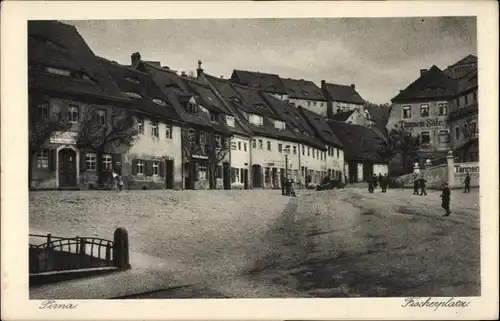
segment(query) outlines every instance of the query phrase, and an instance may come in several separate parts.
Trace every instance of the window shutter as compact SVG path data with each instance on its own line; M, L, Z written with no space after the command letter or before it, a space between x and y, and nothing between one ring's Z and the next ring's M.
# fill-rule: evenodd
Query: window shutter
M56 150L52 149L49 149L48 152L48 160L49 170L51 171L55 171L56 167Z
M164 177L164 172L165 162L166 161L163 160L159 161L159 175L160 177Z
M113 170L116 170L122 167L121 160L121 154L112 154L112 166ZM117 164L118 163L120 164Z
M146 161L145 162L145 172L146 176L152 176L153 174L152 161L148 161L150 160Z
M81 150L80 153L80 172L84 172L86 169L86 154L84 150Z
M137 173L137 159L133 159L132 162L132 171L131 169L132 175L136 175Z

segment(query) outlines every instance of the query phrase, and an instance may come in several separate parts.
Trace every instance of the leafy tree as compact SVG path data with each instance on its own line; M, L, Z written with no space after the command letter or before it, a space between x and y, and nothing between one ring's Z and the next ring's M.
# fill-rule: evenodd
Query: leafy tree
M28 149L29 151L28 186L31 186L33 171L33 160L37 152L41 151L44 145L55 132L62 131L60 132L68 131L72 125L66 116L66 108L62 107L57 110L51 109L49 101L41 93L30 91L29 95L28 118L28 130L29 142Z
M402 169L405 170L409 167L408 161L409 157L420 148L420 143L418 137L413 137L411 130L404 126L404 122L400 122L400 124L395 124L389 132L389 140L388 142L389 146L388 150L389 154L388 156L393 157L400 154L400 158Z
M93 108L85 108L81 111L78 127L77 145L80 149L96 152L96 172L98 176L98 185L102 186L105 177L101 167L101 163L102 156L107 150L113 146L127 149L131 147L137 136L138 132L138 128L130 112L124 109L113 107L99 110Z

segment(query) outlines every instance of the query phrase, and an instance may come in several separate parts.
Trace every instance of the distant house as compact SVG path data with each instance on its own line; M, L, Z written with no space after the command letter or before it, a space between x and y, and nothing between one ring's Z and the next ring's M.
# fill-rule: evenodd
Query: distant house
M434 65L429 69L421 69L419 77L391 100L393 104L387 127L389 131L396 125L403 125L411 135L419 138L420 146L420 154L425 158L427 153L434 153L439 152L443 158L449 149L454 149L461 158L470 161L477 161L478 157L477 139L478 127L477 123L478 107L477 57L470 55L443 70Z
M331 117L332 120L346 122L346 123L355 124L371 128L374 126L374 122L371 118L370 114L367 110L361 111L357 109L345 111L335 114Z
M323 94L327 101L327 109L326 118L332 118L335 114L348 111L358 110L363 113L364 107L365 102L358 92L357 92L354 84L350 85L351 86L328 83L322 79L321 83L321 87Z
M54 132L39 146L32 152L30 163L30 188L85 188L97 184L96 163L102 170L113 170L120 166L123 154L112 144L107 146L99 160L92 151L85 152L76 144L83 116L94 112L102 124L111 123L111 111L115 108L123 110L128 109L132 102L113 81L102 62L94 55L75 27L55 21L29 21L28 26L28 95L30 108L36 108L36 113L30 121L42 121L59 115L71 125L66 131Z
M230 78L231 82L266 92L271 94L280 99L284 100L288 100L288 93L281 79L278 75L274 74L264 73L249 71L237 70L235 69L232 74Z
M349 182L360 182L365 181L374 174L384 174L388 173L388 165L387 142L377 132L367 127L338 121L329 120L328 123L332 131L342 143L344 147L344 154L345 174Z
M315 84L311 81L300 79L301 80L286 78L282 78L282 81L288 93L288 102L297 107L302 107L310 110L325 117L327 114L327 102L325 97L321 89Z

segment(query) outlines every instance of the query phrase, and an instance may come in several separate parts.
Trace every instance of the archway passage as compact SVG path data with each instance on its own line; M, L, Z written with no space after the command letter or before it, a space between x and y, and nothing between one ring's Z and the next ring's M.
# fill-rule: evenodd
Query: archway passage
M66 148L60 150L58 155L59 183L59 187L76 187L77 184L76 179L77 174L76 161L76 152L71 149Z

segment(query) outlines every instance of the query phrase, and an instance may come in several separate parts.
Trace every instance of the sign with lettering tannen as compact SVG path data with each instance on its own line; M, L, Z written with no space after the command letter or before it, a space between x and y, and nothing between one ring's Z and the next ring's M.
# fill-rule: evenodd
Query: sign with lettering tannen
M471 179L478 179L480 170L479 163L475 162L469 162L467 163L455 163L454 166L454 178L462 180L465 179L467 172L468 172Z

